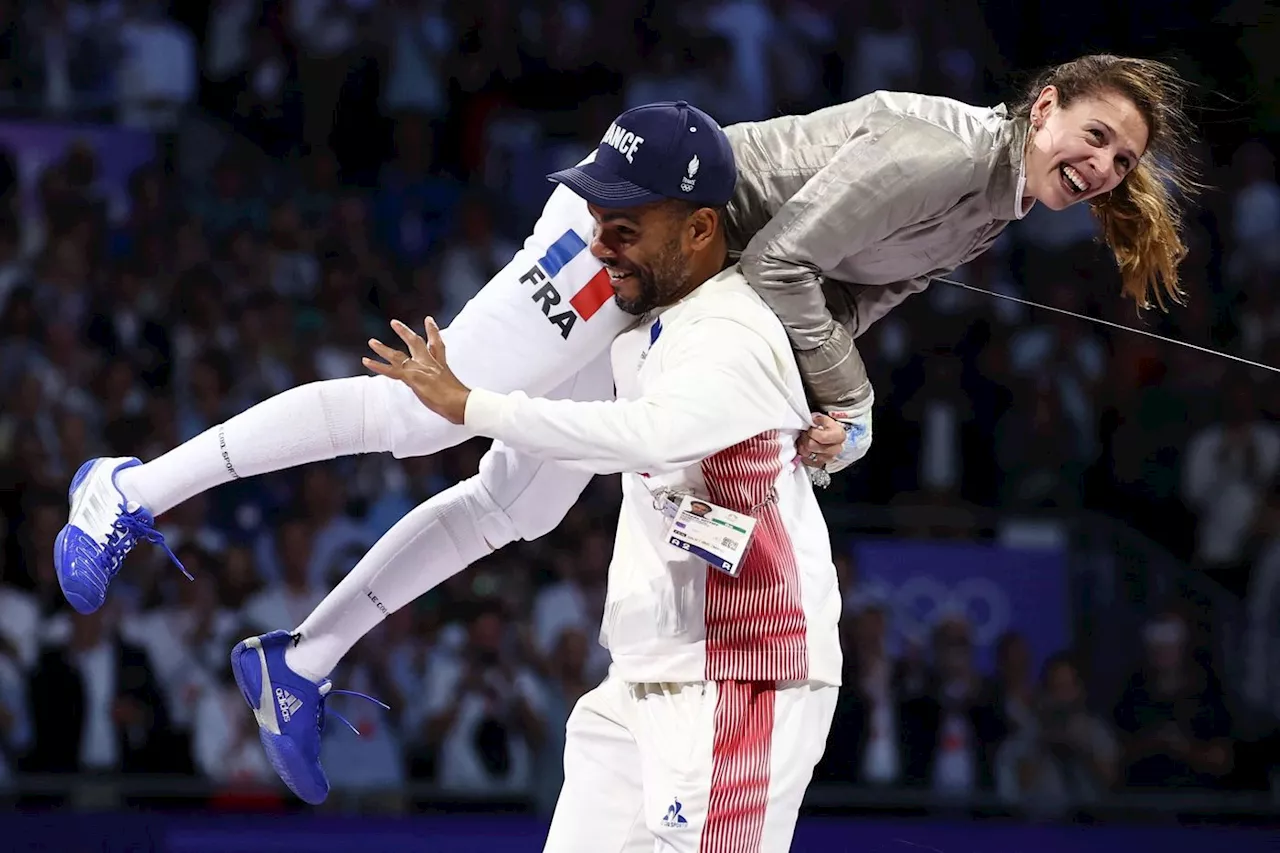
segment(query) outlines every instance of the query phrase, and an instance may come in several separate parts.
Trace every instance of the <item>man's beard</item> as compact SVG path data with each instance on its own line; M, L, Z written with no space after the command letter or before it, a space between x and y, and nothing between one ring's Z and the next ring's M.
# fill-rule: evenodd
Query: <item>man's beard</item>
M615 293L615 302L624 312L637 316L642 316L656 309L670 304L675 295L684 293L689 277L688 263L677 240L672 240L666 244L647 269L628 267L640 291L633 299L626 299L619 293Z

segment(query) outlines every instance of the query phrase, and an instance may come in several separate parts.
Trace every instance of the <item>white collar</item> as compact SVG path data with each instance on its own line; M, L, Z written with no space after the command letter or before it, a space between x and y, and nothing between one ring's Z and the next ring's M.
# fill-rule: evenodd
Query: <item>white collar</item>
M1025 154L1020 161L1018 177L1016 184L1013 202L1014 208L1014 220L1020 220L1026 216L1035 205L1034 199L1031 204L1024 207L1023 202L1025 188L1027 180L1026 171L1026 159Z

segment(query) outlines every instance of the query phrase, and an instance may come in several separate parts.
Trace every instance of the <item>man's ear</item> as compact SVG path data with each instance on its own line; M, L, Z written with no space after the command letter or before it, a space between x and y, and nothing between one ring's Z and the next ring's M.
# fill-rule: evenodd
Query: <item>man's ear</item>
M689 217L688 224L690 231L690 247L697 250L703 249L712 242L718 229L720 216L716 210L705 206L694 211Z

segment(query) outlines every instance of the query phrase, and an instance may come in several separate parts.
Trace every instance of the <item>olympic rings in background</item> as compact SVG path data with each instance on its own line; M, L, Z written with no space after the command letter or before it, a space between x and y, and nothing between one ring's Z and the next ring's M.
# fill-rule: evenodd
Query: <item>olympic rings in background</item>
M891 613L891 628L905 637L918 643L927 643L934 626L943 619L949 617L962 617L969 626L973 643L978 647L990 646L1011 627L1012 608L1008 594L996 582L983 578L967 578L950 585L927 575L912 575L893 587L881 581L873 584L868 598L885 606Z

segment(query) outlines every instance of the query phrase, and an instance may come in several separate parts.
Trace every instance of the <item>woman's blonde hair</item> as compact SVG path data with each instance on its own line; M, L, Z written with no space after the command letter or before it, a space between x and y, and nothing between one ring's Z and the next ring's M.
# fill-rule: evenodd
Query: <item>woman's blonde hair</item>
M1132 297L1140 308L1150 308L1153 302L1164 310L1167 301L1183 304L1185 296L1179 281L1179 265L1188 252L1181 234L1182 216L1181 202L1201 189L1189 151L1194 135L1184 107L1188 84L1174 69L1158 61L1092 54L1058 66L1038 76L1014 114L1027 116L1045 86L1055 86L1060 104L1065 107L1078 98L1117 93L1132 101L1148 125L1149 139L1146 152L1113 191L1090 200L1091 210L1102 226L1103 239L1116 258L1125 294Z

